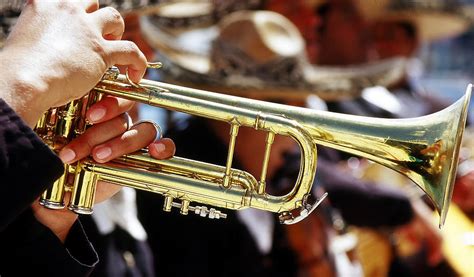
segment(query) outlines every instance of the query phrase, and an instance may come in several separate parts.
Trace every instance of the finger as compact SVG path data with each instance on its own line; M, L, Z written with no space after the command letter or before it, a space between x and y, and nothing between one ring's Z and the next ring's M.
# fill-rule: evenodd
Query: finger
M92 156L96 161L101 163L106 162L126 154L134 152L145 147L154 141L156 134L156 130L153 124L149 123L144 123L133 126L129 131L127 131L120 136L113 139L103 144L97 146L93 148L92 152Z
M94 147L119 136L127 130L128 126L128 115L124 114L123 116L119 116L108 121L94 125L88 129L80 136L72 141L60 151L59 156L64 163L72 163L88 156L91 154Z
M144 75L147 67L147 61L143 53L139 49L135 43L128 41L105 41L104 46L106 53L108 53L106 62L108 63L108 67L115 65L123 65L127 66L130 78L133 82L138 83Z
M125 25L124 20L120 14L117 10L111 7L106 7L98 10L92 13L91 15L96 22L100 25L102 30L102 34L105 39L112 40L117 40L121 39L125 29Z
M98 102L94 104L90 107L86 113L86 117L88 121L95 124L102 122L107 121L120 115L130 110L134 106L135 102L128 100L114 97L110 96L106 96Z
M149 152L151 156L157 159L166 159L170 158L174 155L176 150L175 146L174 141L168 138L164 138L162 139L152 143L148 146Z

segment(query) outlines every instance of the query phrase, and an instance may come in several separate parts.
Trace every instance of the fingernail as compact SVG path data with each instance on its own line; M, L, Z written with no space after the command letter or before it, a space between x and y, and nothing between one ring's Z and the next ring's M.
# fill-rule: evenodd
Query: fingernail
M102 107L98 107L93 109L92 110L89 115L89 119L93 122L97 122L98 121L104 117L106 113L106 109Z
M161 143L156 143L152 144L152 146L156 152L163 152L166 148L165 144Z
M96 157L101 160L104 160L109 157L112 153L112 149L109 147L99 147L96 153Z
M76 157L76 153L72 150L67 148L66 149L62 149L59 154L60 159L64 162L62 163L68 163L72 161Z

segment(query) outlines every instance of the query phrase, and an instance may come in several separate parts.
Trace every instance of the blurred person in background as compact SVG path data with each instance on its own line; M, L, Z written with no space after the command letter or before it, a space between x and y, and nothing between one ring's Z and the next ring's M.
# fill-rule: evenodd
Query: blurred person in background
M456 37L466 31L468 26L468 21L461 13L456 1L439 0L432 3L421 3L409 1L390 1L386 10L374 22L371 28L375 59L382 59L400 56L410 58L413 62L406 72L405 78L396 85L387 88L397 99L391 106L396 117L418 116L436 112L448 105L440 99L430 95L418 85L415 74L421 65L416 55L419 48L422 44L429 44L437 41Z
M356 1L328 1L328 3L317 8L315 12L323 18L323 22L331 22L331 24L325 25L317 30L321 43L317 60L319 64L351 64L355 61L368 60L377 57L383 59L401 55L409 58L415 52L419 38L414 27L407 23L395 24L399 29L381 29L385 26L393 26L389 23L384 25L377 23L370 29L367 19L383 21L391 19L390 13L403 12L413 18L429 17L429 11L410 9L403 7L403 2L409 2L415 5L419 2L407 1L395 1L384 4L380 2L366 3L366 7L372 5L389 9L397 6L389 12L383 9L370 18L364 18L355 5ZM423 115L437 111L447 106L439 100L412 91L403 93L392 93L382 86L364 90L360 98L347 101L327 102L330 111L370 116L385 117L411 117ZM423 274L419 271L429 272L443 275L454 273L449 269L443 271L435 266L442 264L443 259L440 249L441 241L440 236L432 226L426 213L420 211L419 204L415 205L416 215L409 224L399 229L413 234L422 232L423 236L417 238L425 245L421 250L427 249L426 258L422 258L425 264L419 264L410 268L405 268L398 263L395 253L391 269L386 269L386 274ZM467 23L459 15L443 9L439 5L431 12L439 17L431 25L427 24L423 27L432 29L431 33L440 36L451 36L461 33ZM391 174L386 174L384 178L374 181L379 184L390 183ZM407 85L408 78L405 78L394 87L403 88ZM384 37L394 39L385 43L379 39ZM371 31L376 32L372 41ZM399 36L404 34L408 36L404 38Z
M251 209L236 212L226 210L227 218L216 221L194 215L181 216L176 209L168 213L162 211L163 197L144 193L138 192L139 217L148 233L158 275L175 276L297 276L297 266L294 254L289 245L284 229L273 214L263 211ZM293 37L295 30L287 20L275 13L256 12L255 16L251 13L244 13L227 14L216 28L215 39L204 39L209 33L192 28L198 40L186 40L182 42L184 46L198 45L203 48L208 47L208 52L204 52L200 60L167 56L174 51L167 52L165 47L161 44L156 47L161 53L160 59L168 70L178 70L184 63L187 68L195 69L203 68L202 64L209 63L213 65L206 74L199 72L183 72L181 76L192 77L191 86L200 87L206 84L205 78L213 78L223 92L229 89L247 89L257 97L265 99L264 95L273 89L278 90L277 86L268 84L260 88L253 87L255 79L279 82L287 88L300 75L293 75L300 66L294 58L303 45L299 36ZM174 124L166 135L177 139L177 145L191 143L200 147L183 148L176 155L220 165L225 164L227 155L229 123L190 117ZM265 141L265 133L241 127L237 139L233 167L247 170L255 176L259 176ZM290 138L277 136L272 147L272 160L268 170L268 179L272 179L278 167L282 166L282 153L296 146ZM262 38L266 35L284 39L289 42L295 39L293 48L288 55L281 49L282 45L268 46L271 42ZM332 264L323 245L316 260L325 265L326 275L332 272ZM151 36L157 43L166 43L166 39L159 35L163 26L155 25ZM185 57L189 53L180 50L180 46L174 40L168 44L178 51L178 57ZM239 85L235 85L230 82L232 76L243 78ZM295 71L285 72L285 64L278 64L282 61L288 63ZM275 26L279 32L273 35L265 26ZM256 25L254 19L258 16L266 24ZM319 243L324 244L325 235L321 235ZM252 48L245 41L255 43ZM277 62L272 66L264 66L273 62ZM258 65L261 71L257 75ZM245 34L239 31L248 30ZM173 81L172 77L167 79Z
M465 276L474 276L474 269L472 265L472 257L474 257L474 240L473 236L474 232L474 130L472 128L465 131L463 145L462 145L460 158L461 162L458 170L455 189L453 193L452 204L449 215L449 220L443 230L443 252L446 253L447 258L460 275Z
M170 214L161 211L162 197L138 192L139 217L147 230L159 273L169 276L251 276L275 274L290 276L301 274L319 275L324 274L347 274L334 263L333 249L329 249L333 226L325 221L330 219L314 214L307 220L293 226L280 226L272 215L265 212L253 210L238 212L230 211L227 219L223 222L210 222L206 219L177 215L175 210ZM159 58L168 70L166 81L226 93L245 89L247 94L254 98L301 106L306 105L304 100L291 101L286 97L295 98L304 86L305 80L299 72L306 64L300 64L300 59L306 59L301 36L285 23L283 27L270 20L267 24L256 25L246 15L239 21L237 15L230 14L235 24L222 23L210 28L192 28L188 31L161 26L159 18L151 17L142 20L145 36L161 54ZM357 198L348 205L343 205L346 210L354 210L346 215L355 222L388 226L406 222L411 216L411 208L408 200L401 194L359 185L357 180L338 173L331 163L323 166L324 162L320 162L321 169L327 178L338 179L339 186L333 186L332 201L342 203L351 198ZM228 139L228 124L193 118L187 118L174 126L168 134L178 142L178 149L183 149L177 155L218 164L225 164ZM293 151L296 145L286 138L278 138L272 149L273 164L269 167L269 187L278 192L278 183L291 182L297 174L299 157L281 154ZM259 175L260 159L258 154L263 152L264 134L241 128L237 140L235 166L250 171L255 177ZM202 147L185 149L179 144L191 140ZM337 85L338 78L328 78L324 81L319 80L322 89L325 82ZM282 55L289 52L279 49L290 46L302 52ZM254 30L255 26L272 26L280 32L272 32L266 28ZM271 38L272 34L286 43L271 44L279 40L263 39L259 36ZM356 265L352 265L352 274L361 274ZM281 98L265 95L280 92ZM165 226L158 224L157 217L164 221ZM226 31L220 30L221 26L230 27ZM281 87L273 87L275 83L282 83ZM245 264L250 266L241 267L234 264ZM264 85L255 85L256 79ZM205 139L215 143L204 144ZM209 37L218 39L213 43ZM313 91L319 91L316 85ZM251 47L247 42L254 42Z
M345 160L347 155L325 147L319 147L318 160L318 168L316 183L321 185L328 191L333 211L333 216L340 212L344 220L341 228L341 220L335 220L335 228L349 237L355 233L359 236L357 244L367 246L374 245L377 240L385 241L382 247L377 249L379 263L385 265L376 267L365 262L365 253L369 252L369 258L373 256L373 251L361 252L361 247L351 248L352 256L356 252L362 259L362 264L365 276L383 276L388 274L392 256L391 250L386 239L372 236L373 228L391 229L404 225L413 220L413 211L406 196L402 193L392 189L385 189L384 181L378 181L379 186L375 186L369 182L358 179L345 171L338 172L338 168L341 162ZM317 19L318 24L312 26L314 34L309 36L316 39L312 44L312 49L307 51L314 54L312 61L319 65L331 65L346 66L363 62L368 62L372 54L370 36L367 19L374 18L385 6L378 2L368 5L366 1L337 0L335 1L303 1ZM373 112L375 107L368 107L364 104L360 104L361 98L351 100L327 101L326 104L329 111L369 116L381 116ZM284 1L269 1L269 8L278 11L292 19L302 31L308 26L297 23L303 21L298 15L307 13L293 10L293 6L285 5ZM397 196L400 200L397 213L391 213L389 206L395 207L392 202L388 206L384 205ZM347 231L347 226L357 226L364 231L358 232Z
M466 18L462 16L460 6L452 1L435 1L435 4L419 3L407 1L394 1L384 14L374 22L372 29L375 51L378 58L387 58L399 55L416 59L417 51L422 44L429 44L440 40L454 38L467 30L468 24ZM465 162L460 163L452 200L454 204L450 207L449 219L442 232L443 236L443 242L442 251L447 260L460 275L469 276L474 274L472 262L468 257L472 257L473 253L465 240L460 239L472 229L468 227L469 217L471 210L470 205L465 203L472 202L474 167L466 166L472 158L465 158ZM396 86L388 88L392 94L399 100L400 114L422 114L434 112L446 106L446 103L423 90L418 84L417 76L412 76L408 70L405 79ZM466 132L464 139L467 146L467 141L472 140L472 133ZM412 265L414 274L432 274L416 270L416 263ZM409 262L416 262L415 258ZM433 260L430 265L435 265Z

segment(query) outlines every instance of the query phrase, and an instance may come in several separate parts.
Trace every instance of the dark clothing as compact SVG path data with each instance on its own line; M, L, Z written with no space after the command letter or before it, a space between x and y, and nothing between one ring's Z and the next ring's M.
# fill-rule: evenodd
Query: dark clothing
M141 241L134 238L126 231L117 226L111 233L105 235L100 233L92 217L90 216L81 216L81 222L87 232L89 239L94 246L98 254L100 261L89 276L99 276L103 277L108 276L114 277L118 276L129 277L138 277L155 276L151 250L146 241Z
M10 222L21 213L49 186L58 178L60 177L63 171L63 166L61 161L15 113L1 98L0 100L0 195L4 196L0 204L0 231L4 230Z
M273 250L267 255L261 254L257 247L256 243L246 227L238 218L235 211L223 210L228 215L227 219L212 220L191 214L183 217L176 208L169 213L162 211L163 203L163 196L146 192L137 191L137 200L139 217L149 236L149 243L152 249L155 260L155 269L158 276L191 276L195 277L232 276L253 276L257 277L274 276L294 276L296 272L294 254L287 245L284 232L281 225L276 224L273 236ZM212 132L203 120L197 119L188 120L187 125L181 124L182 129L173 129L166 135L175 141L177 151L176 155L202 161L223 165L226 160L227 148ZM238 169L238 160L233 165Z
M321 186L327 192L331 207L338 210L347 224L363 227L396 227L407 223L413 218L413 211L409 200L404 194L398 191L387 187L366 182L345 173L338 169L337 165L341 160L340 153L332 149L326 147L318 146L318 162L314 186ZM280 180L295 180L299 170L300 154L287 154L285 157L285 166L278 171L275 179Z
M27 209L8 226L5 231L0 233L0 276L31 276L33 273L39 276L87 276L98 261L97 255L88 240L78 220L71 229L64 244L59 239L53 232L35 219L31 209Z
M347 224L363 227L370 227L374 228L385 227L394 227L406 224L413 218L413 211L409 199L403 194L397 190L386 187L374 185L344 174L334 169L334 164L322 157L323 151L319 150L319 154L321 158L318 161L318 168L316 178L316 183L321 185L327 191L331 206L339 210Z
M36 220L29 205L63 173L63 166L60 160L15 113L4 101L0 98L0 194L4 198L0 203L0 267L0 276L29 276L33 271L40 275L55 276L83 276L88 274L97 261L97 255L87 239L79 222L74 223L64 245L53 232Z

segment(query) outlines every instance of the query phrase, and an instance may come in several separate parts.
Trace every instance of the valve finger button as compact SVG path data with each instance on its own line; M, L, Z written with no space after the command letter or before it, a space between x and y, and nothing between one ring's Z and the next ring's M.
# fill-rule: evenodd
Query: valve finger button
M213 219L217 219L224 218L224 219L228 216L224 213L223 213L220 211L213 208L210 209L209 218Z
M189 200L182 200L182 201L180 209L180 213L183 215L187 215L188 213L190 202Z
M207 216L209 212L207 208L208 207L203 206L202 207L201 206L199 210L199 214L201 217L205 217Z
M216 214L218 219L218 217L219 217L214 208L211 208L209 212L209 218L212 219L216 218Z
M169 196L165 196L163 210L167 212L170 212L173 205L173 197L168 195Z
M196 206L194 209L195 214L200 216L202 217L206 217L208 215L209 211L207 208L208 207L202 206Z
M195 213L201 215L199 216L205 217L207 216L208 218L213 219L227 218L227 215L218 210L214 208L208 209L209 208L202 206L204 207L199 207L199 211L195 211Z

